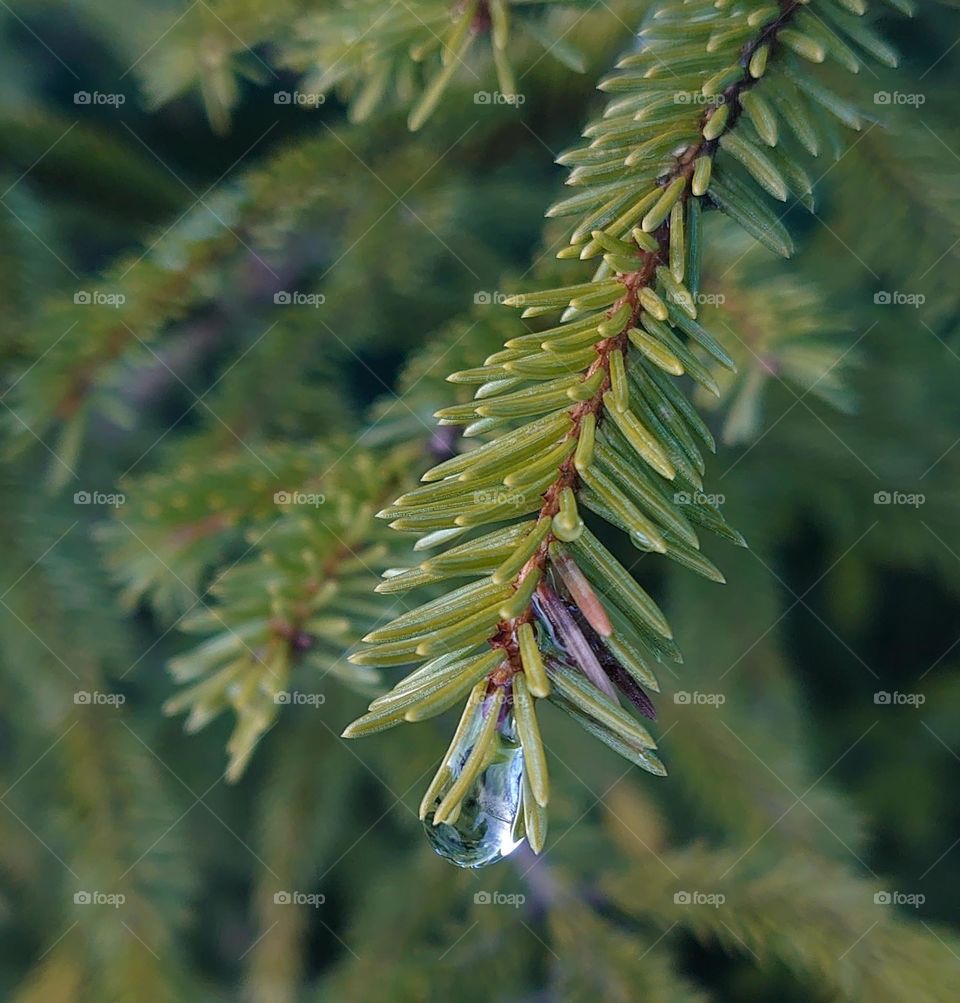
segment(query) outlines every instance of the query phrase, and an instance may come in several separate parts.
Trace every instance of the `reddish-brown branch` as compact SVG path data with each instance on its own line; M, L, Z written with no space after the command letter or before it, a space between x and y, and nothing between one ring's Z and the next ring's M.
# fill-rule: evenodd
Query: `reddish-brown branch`
M740 65L744 68L745 73L722 92L722 99L705 110L700 123L700 132L721 106L729 106L728 119L724 126L724 133L731 131L739 118L742 110L739 100L741 94L757 85L761 78L753 78L747 69L755 52L765 44L769 44L772 50L776 43L776 34L786 26L804 5L803 0L780 0L781 14L761 30L756 38L746 43L741 51ZM701 156L713 154L719 144L720 137L708 140L702 136L690 145L677 156L675 165L661 180L662 185L684 175L689 180L693 173L695 162ZM690 195L688 186L682 196L685 201Z
M650 283L657 267L663 260L660 250L638 252L638 270L618 276L624 287L624 293L608 310L609 317L624 305L630 305L630 315L621 332L595 344L597 357L585 373L584 380L590 379L598 370L603 372L603 378L596 394L570 408L571 426L565 437L578 441L584 417L589 414L599 415L604 395L610 388L610 354L618 349L626 354L627 332L637 324L641 310L638 297L640 290ZM521 615L511 620L501 620L489 642L491 647L504 649L506 662L490 675L491 685L506 685L515 673L521 670L516 632L518 627L532 618L532 610L529 606ZM568 487L576 491L579 480L574 461L573 452L559 465L557 477L542 495L543 502L536 519L553 518L558 512L561 492ZM537 550L520 570L512 584L515 591L530 573L545 571L550 545L557 539L551 530Z
M621 332L596 343L597 357L584 376L585 381L601 369L604 375L600 388L593 396L570 409L571 425L566 437L578 440L583 420L587 414L595 414L599 423L603 398L610 387L609 357L616 348L627 354L629 330L637 324L640 316L639 291L651 282L659 265L665 264L670 235L669 216L654 234L659 250L638 252L638 269L618 276L625 288L624 295L608 310L608 317L627 303L632 310ZM802 0L780 0L781 14L742 48L740 64L744 70L743 75L723 91L723 101L706 109L700 124L701 131L720 105L727 104L730 108L723 132L732 130L740 114L739 96L759 82L749 74L748 67L753 55L763 44L776 45L776 35L804 5ZM532 606L528 605L527 609L514 619L501 620L489 641L490 646L504 650L505 660L489 677L489 686L507 686L514 674L522 670L516 633L517 627L533 618ZM701 156L714 154L720 137L708 140L701 137L678 154L673 167L657 181L662 188L682 176L688 180L680 199L684 203L691 197L690 184L696 161ZM575 491L579 482L572 452L559 466L557 477L542 495L543 501L537 519L552 518L557 514L561 493L568 487ZM532 557L525 564L515 578L512 588L517 589L530 573L546 571L550 544L557 539L551 530Z

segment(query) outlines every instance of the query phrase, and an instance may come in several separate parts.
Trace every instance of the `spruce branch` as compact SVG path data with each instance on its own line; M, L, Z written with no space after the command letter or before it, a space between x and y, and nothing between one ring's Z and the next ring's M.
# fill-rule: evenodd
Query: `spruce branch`
M193 891L194 873L182 834L173 833L143 866L144 848L175 827L183 813L166 785L166 772L138 734L134 717L119 708L90 702L91 693L110 693L112 671L133 661L125 632L110 611L109 593L86 541L66 528L52 511L38 509L31 499L31 480L13 481L7 473L0 484L4 513L21 515L6 542L4 567L20 587L9 590L0 610L0 652L8 694L1 721L7 747L21 750L32 765L30 784L18 785L23 770L4 757L4 811L17 825L5 829L1 867L5 875L17 874L27 864L21 895L29 889L56 916L56 928L48 930L25 978L9 985L8 998L25 1001L47 999L79 1000L91 994L100 999L129 999L148 985L156 1001L173 1001L191 988L179 935L186 919L183 905ZM114 909L84 907L83 922L77 915L78 903L89 902L90 890L100 890L124 903L127 930L118 925ZM20 702L31 699L42 712L28 715L18 711ZM22 831L30 842L19 847L15 831ZM29 863L33 846L41 849L34 866ZM49 546L60 535L61 547ZM30 505L30 519L21 514Z
M747 954L758 967L782 964L839 1000L921 1000L937 1003L946 1000L956 961L956 940L951 931L920 925L900 917L876 882L852 875L845 867L815 853L794 853L774 866L761 854L738 862L736 852L694 846L664 852L659 859L647 854L603 884L604 890L623 912L668 931L678 925L703 943L718 943L726 952Z
M398 490L416 447L401 447L376 455L330 444L309 452L285 445L266 452L277 472L271 477L248 452L223 457L208 469L185 463L173 476L150 475L129 486L130 498L98 532L111 566L127 581L126 600L132 604L148 597L168 616L179 610L175 623L183 631L203 638L168 664L173 677L187 686L164 703L165 714L187 713L185 729L193 734L225 711L233 711L237 721L228 743L227 780L241 777L258 743L292 699L289 688L297 677L320 679L328 675L368 696L378 690L379 672L346 664L342 656L364 632L391 612L367 597L378 573L397 556L397 538L377 526L372 517L378 505Z
M491 180L477 178L455 151L435 168L431 178L445 180L420 200L417 210L439 239L424 248L421 223L412 226L406 214L391 212L394 196L377 178L388 177L394 193L412 188L422 176L425 146L410 137L401 123L384 123L374 132L353 128L295 139L209 193L199 203L74 288L43 298L17 326L27 333L10 375L0 427L17 452L44 451L55 486L66 484L85 458L83 448L94 419L102 418L126 431L142 428L150 412L138 394L145 373L158 373L177 391L193 392L191 411L220 432L217 454L234 449L240 437L258 452L278 437L312 438L349 412L350 402L327 368L332 357L346 358L384 331L384 311L402 301L422 271L433 269L442 279L453 274L446 248L472 217L472 200ZM211 357L211 330L219 347L241 346L227 379L202 388L196 381L205 366L179 366L171 355L180 339ZM374 228L397 253L359 279L351 270L330 267ZM450 284L442 282L419 298L413 326L461 305ZM291 289L314 293L320 272L326 304L319 338L315 308L283 302ZM478 269L503 258L487 234L477 233L470 260ZM129 460L136 466L169 443L157 430ZM314 385L291 393L291 385L309 376ZM369 165L370 171L355 171L358 157ZM350 339L334 338L349 325Z
M121 479L119 486L123 502L114 509L111 519L95 527L106 565L122 586L121 603L130 610L146 602L168 623L195 606L213 569L223 568L231 551L241 545L245 536L259 537L283 512L276 499L285 492L320 490L312 480L332 462L329 447L305 448L286 444L259 448L256 454L244 449L219 455L213 462L204 462L205 451L214 447L205 436L200 441L180 446L177 464L159 473Z
M856 129L862 120L852 107L812 78L801 60L817 65L829 56L854 73L861 65L849 42L891 66L897 59L883 40L833 0L717 4L700 1L664 4L640 31L641 50L624 58L600 87L617 95L584 133L591 143L560 157L579 193L552 206L547 215L581 217L559 258L602 259L590 282L508 297L528 318L560 313L558 326L512 338L482 366L452 374L451 381L478 385L473 402L437 411L441 423L466 426L463 435L489 437L483 445L450 458L423 475L424 486L408 492L379 514L396 529L420 534L419 551L458 543L412 568L393 570L377 590L388 593L465 576L482 576L366 635L368 647L350 657L358 664L392 666L427 660L343 732L349 738L437 715L470 693L459 727L420 808L430 827L456 825L465 803L485 802L473 789L516 740L523 756L521 832L538 852L544 842L549 788L534 699L548 698L632 762L655 774L665 773L650 735L619 703L617 688L643 716L655 716L646 689L657 689L652 663L680 657L664 613L582 521L583 507L624 531L641 552L663 554L718 582L724 577L701 552L693 523L744 544L702 492L704 464L697 440L713 450L713 437L672 381L685 374L714 394L719 388L703 357L734 367L718 340L697 321L703 212L718 208L771 250L788 257L794 248L787 230L767 206L764 195L809 202L812 186L781 133L781 119L814 154L822 143L807 99ZM492 860L446 852L440 832L434 838L439 850L467 867ZM473 530L504 523L509 525L473 537Z
M266 13L241 0L222 0L192 8L137 69L150 105L156 108L191 89L200 92L213 131L226 132L244 80L262 84L281 80L273 66L300 74L295 91L275 90L276 102L315 108L331 95L347 103L350 122L364 122L386 104L397 101L409 108L408 125L413 132L424 126L458 77L489 88L495 77L499 102L518 103L516 61L535 51L537 60L547 54L575 72L586 72L586 58L567 36L571 21L585 0L413 0L385 7L379 0L361 0L318 6L297 0L286 0ZM267 52L272 66L251 51L259 45ZM486 102L495 96L484 90Z
M704 248L704 323L711 327L738 367L735 371L718 371L719 399L697 387L692 399L700 410L722 413L721 440L728 446L755 441L764 428L764 398L782 383L792 392L816 397L843 413L855 412L858 398L848 380L852 370L862 363L849 312L823 309L827 295L822 283L797 273L784 274L777 261L754 262L745 260L753 239L742 231L724 235L723 254Z
M679 196L658 230L609 225L669 177L722 95L702 95L702 82L737 63L763 26L714 20L716 41L689 18L652 17L667 0L544 12L580 46L597 72L564 75L522 37L540 8L517 1L508 52L527 95L523 109L475 108L470 91L495 87L488 37L478 35L424 129L408 135L406 115L443 60L355 49L318 114L270 107L273 88L304 91L312 51L349 41L366 1L210 0L187 11L135 0L123 13L94 0L62 17L54 4L21 11L6 40L19 83L8 89L4 207L5 424L26 446L0 481L7 526L0 623L3 672L0 903L9 931L4 983L14 1003L234 996L271 1000L548 998L686 1003L716 996L948 1003L960 946L947 921L958 867L944 824L942 781L960 741L951 611L960 592L955 526L957 292L945 276L960 251L953 106L958 0L937 0L903 35L906 71L860 69L868 111L855 108L850 36L818 65L816 39L775 45L709 162L707 194ZM737 370L714 363L669 314L683 308L655 270L647 288L668 308L665 322L643 308L621 352L630 409L677 472L672 482L642 458L585 381L616 305L549 307L521 322L500 295L624 281L653 249ZM160 159L199 181L230 147L208 135L188 93L155 118L137 112L133 78L198 87L216 109L240 97L236 119L250 139L282 120L208 204L195 207L136 264L188 201ZM428 725L347 748L336 733L368 704L426 718L473 657L475 685ZM567 162L577 206L546 223L534 266L524 274L550 168L526 126ZM440 766L425 803L430 842L463 864L493 859L464 845L484 824L504 856L521 837L550 853L522 846L481 878L445 867L426 846L415 805ZM746 189L781 228L768 239L804 250L788 267L719 207ZM515 636L520 672L496 639L520 574L543 545L548 554ZM391 664L349 666L346 656L401 613L437 651L406 655L402 633L371 644ZM723 517L749 534L750 550L710 543L698 516L733 536L699 500L724 490ZM384 62L394 74L363 128L338 125ZM595 737L652 766L656 738L672 782L657 785L610 757ZM125 110L74 106L62 84L127 92ZM463 472L416 484L424 468L506 440ZM41 490L52 447L81 477L66 493ZM893 25L882 0L834 3L862 25ZM78 288L125 293L131 310L71 304ZM568 431L533 442L508 438L559 411ZM255 90L228 80L263 59L283 74ZM321 310L271 305L282 288L325 294ZM786 72L828 87L846 125ZM573 471L550 519L540 510L572 456ZM304 21L342 17L342 35L313 38ZM529 495L525 512L482 524L483 513ZM590 98L620 41L626 64ZM670 617L668 641L632 576ZM620 563L590 563L589 530ZM275 501L279 492L325 495L323 506ZM94 499L113 483L127 499L116 511ZM208 682L170 719L162 703ZM372 378L396 390L367 413ZM709 433L743 448L709 459ZM555 539L565 511L580 540ZM467 711L450 752L440 759L464 703ZM620 379L612 349L599 378ZM202 734L182 729L220 708ZM75 409L57 411L76 377ZM473 383L444 380L477 367Z

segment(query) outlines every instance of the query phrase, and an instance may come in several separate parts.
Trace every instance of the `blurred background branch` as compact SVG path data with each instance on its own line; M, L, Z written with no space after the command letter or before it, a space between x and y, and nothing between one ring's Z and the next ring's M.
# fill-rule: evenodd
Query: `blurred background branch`
M651 4L509 4L507 27L483 32L444 78L443 46L470 5L384 4L57 2L3 5L0 166L5 556L0 593L0 665L8 696L0 710L0 987L10 1000L249 999L735 999L948 1001L958 973L959 816L951 796L960 745L958 694L960 404L955 282L960 136L953 113L960 14L949 2L878 22L903 55L899 70L862 70L869 121L814 172L815 215L795 206L784 217L800 252L788 266L711 214L703 292L739 368L706 418L721 445L708 467L725 517L747 535L750 550L723 549L724 589L620 549L671 619L686 660L662 680L657 731L669 778L641 776L558 713L544 713L544 740L554 760L551 832L541 861L520 855L479 875L452 870L423 845L415 809L450 728L443 720L372 738L359 752L337 737L379 682L342 657L368 628L405 608L370 588L383 567L409 560L404 537L376 529L371 514L453 447L432 412L470 398L445 375L478 364L522 328L500 303L506 292L574 280L555 256L566 234L540 217L563 179L554 161L602 105L594 86L633 39Z

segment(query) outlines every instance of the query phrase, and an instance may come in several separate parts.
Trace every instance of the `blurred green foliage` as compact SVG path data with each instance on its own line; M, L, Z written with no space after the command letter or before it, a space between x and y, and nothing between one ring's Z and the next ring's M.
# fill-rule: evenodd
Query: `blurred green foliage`
M707 544L729 582L723 589L608 540L667 611L686 660L662 681L656 730L669 778L643 776L557 713L542 716L553 772L550 837L538 861L524 851L477 875L449 868L426 847L415 809L452 724L444 718L347 746L338 734L364 707L366 686L337 655L338 615L324 616L325 646L284 666L289 702L272 704L243 777L228 784L226 754L243 696L196 735L160 709L184 691L167 667L185 669L217 627L278 616L285 628L320 614L297 592L317 555L372 621L400 611L365 588L405 541L373 527L372 511L447 449L431 414L466 397L445 375L479 363L522 327L497 301L516 288L579 280L575 265L553 259L566 234L541 218L564 176L552 163L602 105L595 90L653 5L511 5L510 63L522 104L475 101L500 86L492 46L474 45L423 127L411 135L405 119L442 60L394 67L411 85L382 85L363 116L355 105L376 59L309 103L276 97L308 92L339 42L327 21L375 36L368 4L201 2L38 2L1 5L0 218L4 556L0 598L0 820L0 991L10 1000L352 1000L357 999L952 1000L960 961L955 904L960 893L959 815L952 796L960 747L958 695L960 403L956 287L960 136L954 112L960 19L955 3L925 3L912 21L884 8L877 27L897 44L902 64L835 84L867 105L867 125L813 172L816 207L785 214L798 254L785 263L708 213L703 290L719 297L711 313L740 369L706 419L722 444L707 473L750 550ZM337 520L281 497L299 492L336 504ZM358 568L326 531L332 527L364 560ZM348 535L368 522L370 554Z

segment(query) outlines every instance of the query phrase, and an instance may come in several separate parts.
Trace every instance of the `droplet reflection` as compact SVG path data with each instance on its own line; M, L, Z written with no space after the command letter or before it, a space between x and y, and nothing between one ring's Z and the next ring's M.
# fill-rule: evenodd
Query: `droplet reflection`
M440 791L432 809L425 816L424 825L427 836L437 853L457 866L468 868L482 867L509 855L522 842L521 793L523 774L523 755L514 730L512 715L507 715L494 738L492 755L463 800L459 814L452 823L433 824L434 811L469 757L482 716L478 713L475 725L455 753L451 763L452 775L444 790Z

